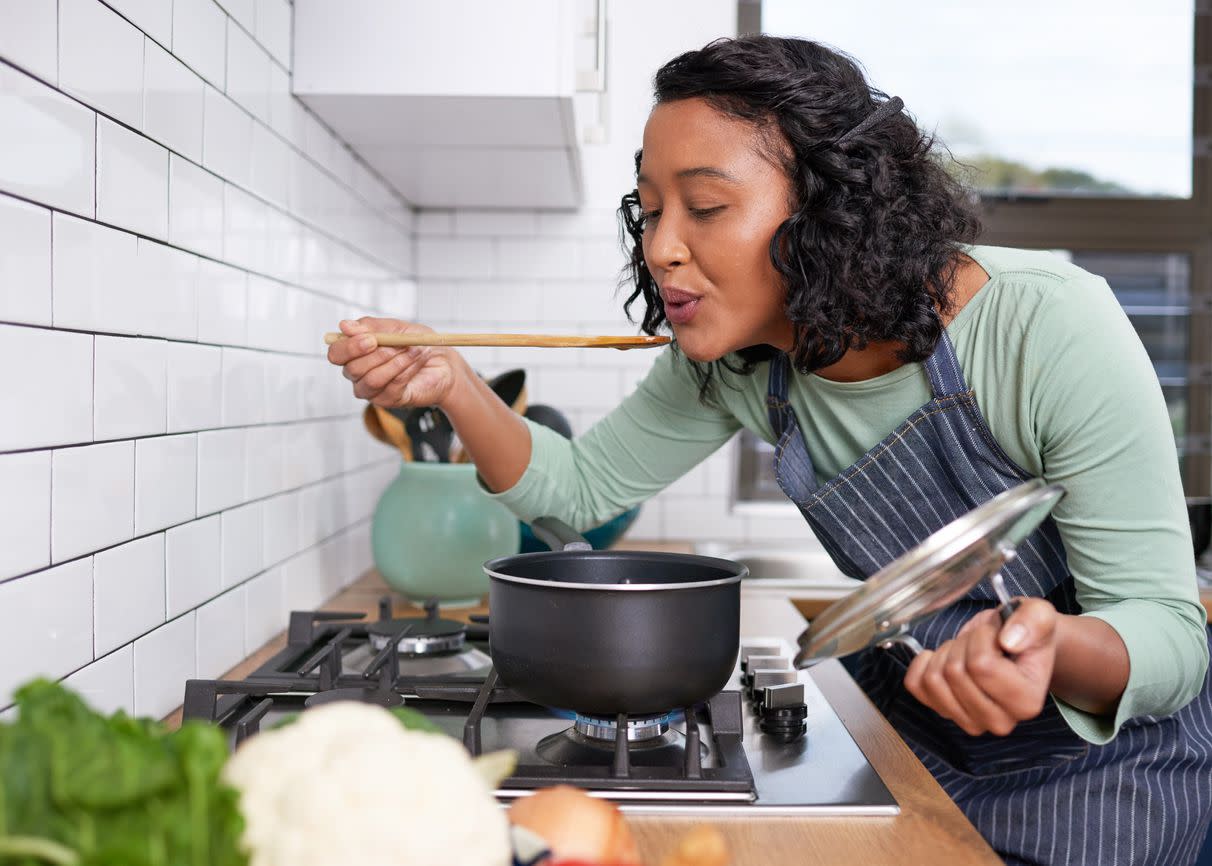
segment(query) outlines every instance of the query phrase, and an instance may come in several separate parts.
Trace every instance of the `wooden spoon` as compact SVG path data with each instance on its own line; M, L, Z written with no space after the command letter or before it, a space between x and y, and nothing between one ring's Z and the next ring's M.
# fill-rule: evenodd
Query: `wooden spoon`
M483 346L506 347L551 347L612 348L621 350L658 347L670 343L670 336L567 336L524 334L449 334L414 332L410 333L374 333L370 334L380 346L397 347L426 346ZM324 335L324 342L330 345L347 337L343 333L329 332Z

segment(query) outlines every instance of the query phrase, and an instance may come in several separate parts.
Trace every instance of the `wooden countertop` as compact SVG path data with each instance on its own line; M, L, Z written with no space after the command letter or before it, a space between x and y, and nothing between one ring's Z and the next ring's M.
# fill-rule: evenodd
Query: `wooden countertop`
M946 794L838 663L827 662L813 668L813 678L902 808L896 817L821 818L817 817L718 818L711 821L722 830L731 848L734 866L772 863L861 863L865 866L927 862L935 866L997 864L1001 862ZM627 820L635 832L645 863L655 864L699 818L629 815ZM785 601L766 599L742 599L742 623L752 629L780 629L779 637L795 638L804 619ZM391 591L372 570L324 605L327 610L363 611L375 617L379 598ZM242 679L286 644L283 632L223 676L227 679ZM397 596L395 615L420 615L420 609ZM459 618L487 610L483 607L444 611L444 615ZM166 719L172 726L180 723L180 709ZM664 549L686 549L672 544ZM643 545L647 549L657 549L659 545Z

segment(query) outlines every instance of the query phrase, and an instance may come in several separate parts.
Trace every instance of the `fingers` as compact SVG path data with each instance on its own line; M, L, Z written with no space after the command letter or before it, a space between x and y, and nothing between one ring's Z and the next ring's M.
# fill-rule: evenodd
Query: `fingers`
M967 712L956 697L944 673L956 642L948 640L935 651L924 651L915 658L906 674L905 685L912 695L944 717L952 720L967 733L974 736L983 733L983 729Z
M402 405L406 402L403 398L405 391L413 378L425 365L430 356L428 352L415 348L399 353L389 361L375 367L355 383L354 392L359 398L368 400L387 407Z
M944 672L944 676L959 702L981 730L1000 736L1008 735L1024 716L1014 713L1012 709L1021 706L1025 684L1015 668L1014 662L1007 658L998 647L996 641L998 629L994 623L973 628L953 653Z
M1019 653L1038 647L1045 646L1053 641L1057 622L1057 612L1054 606L1045 600L1037 598L1021 598L1016 610L1006 622L999 635L1000 646L1007 652Z
M975 628L984 625L985 626L1000 622L996 610L984 610L973 616L964 623L957 633L957 636L962 635Z
M369 336L369 329L357 322L343 320L339 325L341 332L347 335L348 339L338 340L330 345L327 354L328 360L335 365L343 366L355 359L360 358L374 350L377 345L373 337Z
M403 368L398 365L404 364L418 355L417 348L404 349L400 348L380 347L352 359L343 365L342 373L347 379L356 384L378 370L380 380L375 383L375 388L380 388L392 379Z
M370 333L391 333L430 330L424 326L395 319L388 319L369 317L363 317L356 320L342 320L339 324L340 331L350 339L338 340L328 347L328 360L335 365L343 366L356 359L362 358L376 350L377 344ZM395 350L386 350L390 355L380 357L380 363L395 355ZM357 376L348 378L359 378L361 373Z
M1005 629L995 611L982 612L964 625L955 638L934 650L920 653L906 673L905 686L917 699L974 736L987 732L1002 736L1009 734L1020 721L1037 717L1046 698L1054 653L1055 609L1044 600L1027 600L1006 625L1022 624L1031 638L1017 645L1023 648L1013 657L1007 656L1002 647Z
M353 383L355 396L389 407L399 405L388 397L380 397L394 382L396 395L404 389L408 379L418 370L417 361L423 355L417 347L404 349L378 346L370 332L396 332L412 330L427 330L422 326L397 320L364 317L357 320L344 320L339 323L340 330L348 338L334 342L328 349L328 361L342 367L342 374Z

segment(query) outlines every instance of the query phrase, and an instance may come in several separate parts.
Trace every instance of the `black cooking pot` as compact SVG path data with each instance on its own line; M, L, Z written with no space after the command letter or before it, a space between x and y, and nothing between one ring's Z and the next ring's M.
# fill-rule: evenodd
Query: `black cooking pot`
M728 560L694 555L632 551L595 551L569 527L551 518L541 518L531 523L536 535L554 550L496 558L483 566L490 579L490 652L501 682L534 703L602 717L655 715L703 702L725 686L735 666L739 641L740 583L748 568Z

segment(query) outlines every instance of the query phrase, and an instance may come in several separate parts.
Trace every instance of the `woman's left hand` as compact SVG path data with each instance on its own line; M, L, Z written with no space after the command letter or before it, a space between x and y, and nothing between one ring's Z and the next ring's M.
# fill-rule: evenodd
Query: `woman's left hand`
M1048 693L1056 655L1057 631L1061 616L1049 602L1036 598L1023 598L1017 610L1003 626L996 610L983 611L964 624L954 639L945 642L936 649L922 651L909 666L904 683L914 697L973 736L988 733L1005 737L1018 723L1039 716Z

